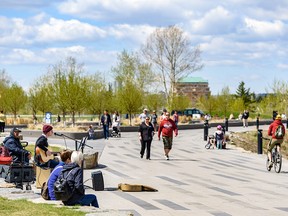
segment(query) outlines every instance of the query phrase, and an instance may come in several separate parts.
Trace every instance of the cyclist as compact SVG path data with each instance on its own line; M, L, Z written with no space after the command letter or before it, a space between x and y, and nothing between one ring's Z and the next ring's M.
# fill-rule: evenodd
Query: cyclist
M268 129L268 136L272 136L272 137L269 142L267 147L267 151L269 162L269 167L270 169L273 165L271 153L275 145L277 145L277 150L281 155L281 144L283 143L283 139L285 134L285 128L283 124L282 125L282 120L281 115L277 115L275 119L270 125ZM280 126L282 130L281 132L282 134L281 136L277 135L278 127Z

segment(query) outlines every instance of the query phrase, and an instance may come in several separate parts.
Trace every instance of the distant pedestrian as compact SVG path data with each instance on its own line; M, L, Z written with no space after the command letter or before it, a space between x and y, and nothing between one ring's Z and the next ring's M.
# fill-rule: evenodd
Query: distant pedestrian
M6 117L3 110L1 110L0 115L0 132L4 132L5 128L5 125Z
M146 117L145 122L144 122L140 125L138 130L140 142L141 142L141 148L140 155L142 159L146 149L147 147L146 155L146 159L149 160L150 160L151 145L154 134L154 128L152 124L149 120L150 120L149 117Z
M104 110L104 112L102 116L101 117L101 123L103 126L104 139L107 139L108 141L109 137L109 128L111 127L112 123L111 118L107 110Z
M176 125L172 119L170 119L170 113L168 112L166 112L165 116L166 116L161 122L159 126L158 133L158 138L160 141L160 136L162 132L162 136L164 147L164 151L166 160L169 160L169 153L172 148L173 134L173 130L176 138L177 134L178 136L178 130Z
M141 123L145 122L146 117L149 117L148 112L148 111L146 108L142 111L144 112L139 115L139 120L140 118Z
M173 117L174 123L175 121L176 126L178 126L179 117L177 111L174 111Z
M118 111L115 111L113 115L112 116L112 127L116 127L118 132L119 130L120 132L120 123L121 125L120 120L121 122L120 116Z
M95 138L95 132L93 126L94 125L90 125L88 131L88 140L94 140Z
M167 111L164 107L162 114L161 112L160 120L160 124L162 121L163 120L166 118L166 113Z
M158 117L155 110L153 110L153 112L151 116L151 122L154 128L155 133L157 129L157 119Z
M221 125L219 125L218 124L217 129L214 134L215 142L215 143L217 147L217 149L222 149L223 147L224 139L225 137L224 132Z
M242 115L243 127L248 127L248 122L249 114L248 110L244 110L243 114Z

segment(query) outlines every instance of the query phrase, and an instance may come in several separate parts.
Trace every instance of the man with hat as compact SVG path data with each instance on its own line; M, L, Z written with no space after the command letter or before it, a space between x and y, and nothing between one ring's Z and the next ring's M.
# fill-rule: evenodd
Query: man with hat
M45 163L41 155L41 151L43 152L45 156L49 157L53 154L52 153L48 148L49 146L48 141L48 137L53 135L53 128L51 125L45 124L47 125L43 125L42 132L43 130L43 134L37 139L35 146L35 150L34 161L35 161L37 166L41 167L45 167L54 168L59 164L59 161L54 160L50 159L46 162Z
M142 111L144 112L139 115L139 119L141 120L141 123L144 123L147 116L149 119L148 110L146 108Z
M268 144L267 148L267 152L269 160L270 161L269 166L271 168L273 166L271 152L275 145L277 145L277 150L280 154L281 152L281 144L283 143L283 139L285 135L285 128L283 124L282 123L282 119L281 115L278 114L275 119L270 125L268 129L268 136L272 136L272 137ZM281 136L277 136L276 132L279 126L280 128L281 126L282 133L281 131L282 135Z
M15 127L10 131L10 135L4 139L6 140L3 141L5 148L9 149L8 150L11 157L12 155L13 161L13 162L18 163L23 163L26 165L28 165L31 158L31 154L29 151L25 150L20 141L20 134L21 130L19 128Z

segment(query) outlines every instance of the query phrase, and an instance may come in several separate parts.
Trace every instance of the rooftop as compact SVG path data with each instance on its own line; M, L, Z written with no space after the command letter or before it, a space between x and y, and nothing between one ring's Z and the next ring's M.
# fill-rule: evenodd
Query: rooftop
M208 80L204 80L203 78L199 77L185 77L178 80L179 83L208 83Z

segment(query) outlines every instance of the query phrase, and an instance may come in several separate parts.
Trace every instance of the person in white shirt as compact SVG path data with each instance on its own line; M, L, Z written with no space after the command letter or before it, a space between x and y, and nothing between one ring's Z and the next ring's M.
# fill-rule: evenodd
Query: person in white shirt
M139 115L139 119L141 120L141 123L145 122L146 117L149 117L148 112L148 111L146 108L142 111L144 112Z

